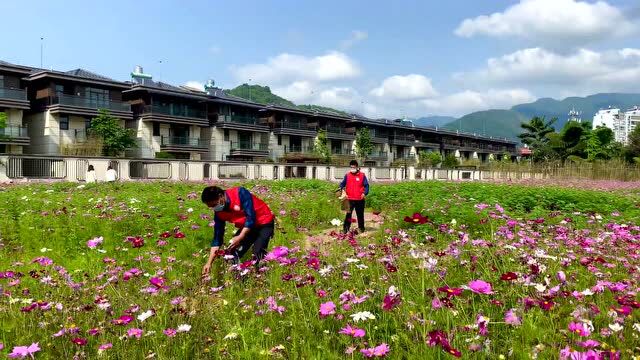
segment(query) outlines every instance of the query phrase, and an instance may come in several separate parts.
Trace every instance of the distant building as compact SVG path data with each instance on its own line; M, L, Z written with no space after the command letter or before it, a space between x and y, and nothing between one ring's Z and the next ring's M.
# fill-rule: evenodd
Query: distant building
M614 137L615 141L625 144L627 144L629 135L640 121L640 108L636 105L635 107L624 112L617 108L604 109L597 112L593 119L593 127L594 129L599 126L604 126L610 128L614 133Z
M581 112L577 111L574 107L568 114L569 118L568 119L569 122L576 122L581 123L582 121L581 116Z

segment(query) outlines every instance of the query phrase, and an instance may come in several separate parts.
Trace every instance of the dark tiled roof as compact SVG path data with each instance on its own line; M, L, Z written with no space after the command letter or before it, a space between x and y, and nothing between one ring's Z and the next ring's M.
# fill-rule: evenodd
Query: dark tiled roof
M65 72L64 73L64 74L72 76L84 78L93 80L108 81L114 82L116 80L88 71L84 69L77 69Z

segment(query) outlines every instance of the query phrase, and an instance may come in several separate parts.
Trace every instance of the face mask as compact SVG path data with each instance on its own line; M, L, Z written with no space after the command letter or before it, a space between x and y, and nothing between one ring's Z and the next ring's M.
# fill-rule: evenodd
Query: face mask
M224 205L223 204L219 204L215 206L214 205L213 210L214 212L218 212L223 210L224 209Z
M351 173L355 174L356 173L358 172L358 169L351 169Z

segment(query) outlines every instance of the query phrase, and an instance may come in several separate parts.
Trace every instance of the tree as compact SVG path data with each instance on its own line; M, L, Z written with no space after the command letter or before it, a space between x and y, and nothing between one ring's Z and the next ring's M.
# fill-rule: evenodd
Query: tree
M4 139L7 138L7 137L2 130L3 129L6 127L7 120L7 116L5 112L0 112L0 135L0 139Z
M443 159L442 166L445 168L454 168L459 165L459 161L458 160L455 156L454 154L450 154L446 156L445 155L444 161Z
M355 138L355 153L356 157L364 162L368 156L372 153L373 149L373 145L370 132L368 128L364 127L357 131Z
M125 150L131 148L136 147L135 132L133 129L128 129L121 127L119 119L111 115L108 110L100 109L99 111L99 115L91 120L90 134L101 138L103 142L103 154L109 156L118 156Z
M424 151L424 150L419 152L418 156L419 158L419 162L420 166L427 167L432 167L442 162L442 157L439 152L428 151Z
M328 162L330 161L331 157L330 149L329 148L325 130L321 129L318 133L314 143L313 149L314 153L318 155L323 161Z
M640 127L636 126L633 131L629 134L628 139L628 145L624 149L624 157L628 162L637 163L637 158L640 157Z
M557 118L553 118L546 122L544 117L541 118L536 116L531 119L528 123L521 123L521 127L526 131L517 136L535 152L535 149L543 146L548 143L548 139L547 135L555 131L552 125L557 121Z

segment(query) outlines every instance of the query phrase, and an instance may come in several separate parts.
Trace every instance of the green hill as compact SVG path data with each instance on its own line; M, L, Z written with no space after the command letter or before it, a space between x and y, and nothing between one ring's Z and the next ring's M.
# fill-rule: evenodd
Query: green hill
M260 104L271 105L275 105L293 108L308 111L315 111L327 113L333 113L345 116L349 116L349 114L343 111L317 105L297 105L290 101L272 93L268 86L242 84L233 89L224 90L227 94L255 102Z
M413 120L413 122L416 126L433 127L441 127L453 121L458 120L454 117L448 116L430 116L418 118Z
M521 122L528 121L527 117L517 112L510 110L487 110L472 113L462 117L443 126L451 130L460 130L465 132L496 137L505 137L509 139L517 139L517 135L521 132L520 126Z

